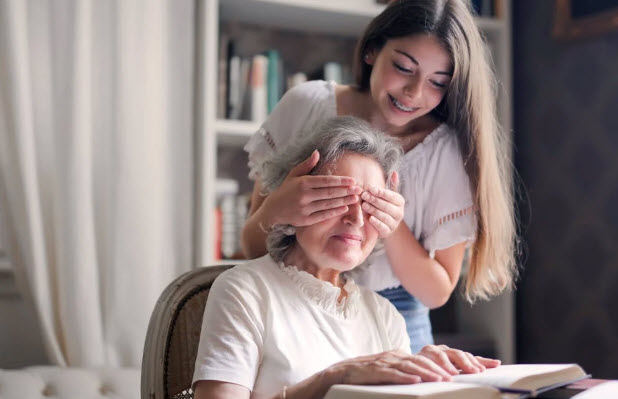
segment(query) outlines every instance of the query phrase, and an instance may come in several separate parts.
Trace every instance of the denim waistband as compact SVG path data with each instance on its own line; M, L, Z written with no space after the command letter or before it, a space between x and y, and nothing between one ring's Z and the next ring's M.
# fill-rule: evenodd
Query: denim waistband
M379 291L377 293L382 296L389 300L399 311L405 310L409 310L428 311L427 307L423 305L420 301L408 292L402 285L398 287Z

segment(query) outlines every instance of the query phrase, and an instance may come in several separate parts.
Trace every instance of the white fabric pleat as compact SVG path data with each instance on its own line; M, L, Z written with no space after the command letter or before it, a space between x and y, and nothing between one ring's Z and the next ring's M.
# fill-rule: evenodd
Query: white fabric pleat
M75 0L36 1L0 0L0 153L1 157L0 190L8 224L10 250L19 279L30 294L38 315L51 363L72 366L139 366L147 324L157 297L171 279L191 267L193 190L192 125L194 6L192 0L174 1L119 0L115 1Z

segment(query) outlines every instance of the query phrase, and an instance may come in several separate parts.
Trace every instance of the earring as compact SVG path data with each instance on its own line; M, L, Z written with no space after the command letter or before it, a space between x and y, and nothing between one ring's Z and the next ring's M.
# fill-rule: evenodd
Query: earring
M365 54L363 58L364 58L364 61L368 63L369 62L369 58L370 58L369 54Z
M282 231L285 235L290 236L295 235L296 231L295 227L291 225L286 225L288 226L283 227Z

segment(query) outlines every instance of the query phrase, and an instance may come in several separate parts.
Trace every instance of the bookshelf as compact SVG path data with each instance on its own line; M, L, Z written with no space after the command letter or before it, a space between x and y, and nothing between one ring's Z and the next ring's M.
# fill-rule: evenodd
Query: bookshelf
M242 153L242 147L248 139L259 127L259 122L217 119L217 81L219 36L222 24L237 23L246 23L270 29L288 29L310 35L316 34L339 35L353 40L360 34L368 22L385 7L371 0L200 0L198 4L197 72L196 107L198 117L196 121L196 200L195 261L197 266L236 262L215 260L215 229L212 217L215 207L215 181L221 168L237 168L239 164L246 164L246 158ZM489 302L476 304L472 307L462 304L457 304L457 316L460 332L464 334L476 334L491 338L495 342L498 356L506 363L514 362L515 347L514 312L514 294L507 293ZM500 120L506 130L511 132L511 7L510 0L493 0L500 11L499 17L477 17L476 22L485 35L491 50L496 74L500 83L498 105ZM230 165L219 165L217 155L222 148L235 149L239 154Z

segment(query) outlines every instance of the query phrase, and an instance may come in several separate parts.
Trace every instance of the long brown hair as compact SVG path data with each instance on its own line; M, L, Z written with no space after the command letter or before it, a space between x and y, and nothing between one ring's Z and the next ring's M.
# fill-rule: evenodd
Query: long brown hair
M372 66L364 62L365 55L372 51L380 51L389 39L419 34L431 35L439 40L451 57L453 68L453 75L443 101L431 112L435 117L445 122L457 132L461 150L473 194L477 218L477 237L472 247L470 263L465 285L465 296L467 300L486 299L512 286L517 273L515 257L516 241L516 219L513 198L513 172L510 140L498 122L496 106L497 91L488 48L473 18L469 2L462 0L394 0L368 26L357 44L354 62L355 80L359 90L368 91Z

